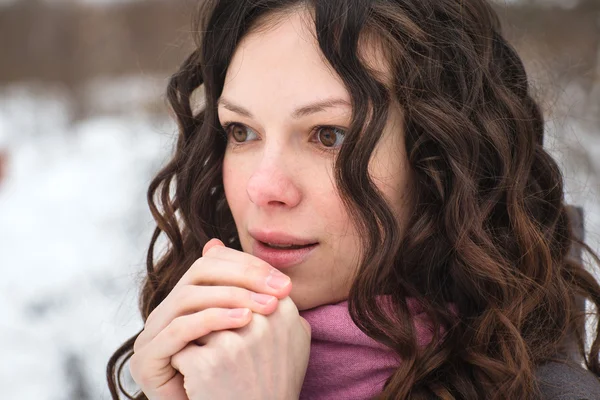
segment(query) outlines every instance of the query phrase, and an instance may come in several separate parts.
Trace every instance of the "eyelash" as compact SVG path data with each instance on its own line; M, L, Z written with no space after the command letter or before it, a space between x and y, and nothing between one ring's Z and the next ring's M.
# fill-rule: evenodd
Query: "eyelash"
M244 124L237 122L226 122L221 125L223 132L221 132L224 138L228 141L229 135L228 129L232 126L237 125L242 127L246 129L253 130ZM318 133L322 129L327 128L331 128L342 132L342 136L345 136L346 130L336 126L328 125L316 125L311 130L311 137ZM339 150L339 146L330 148L322 146L318 146L318 150L319 150L325 153L332 153ZM233 140L229 143L235 148L243 146L245 142L237 142Z

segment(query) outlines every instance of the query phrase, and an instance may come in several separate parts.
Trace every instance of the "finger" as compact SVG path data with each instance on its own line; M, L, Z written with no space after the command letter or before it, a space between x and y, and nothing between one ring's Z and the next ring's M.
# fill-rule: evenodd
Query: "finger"
M215 348L215 344L219 347L225 345L231 350L232 343L236 343L231 339L236 340L246 338L253 332L260 336L261 332L265 332L273 322L268 316L253 313L250 322L243 326L238 328L224 330L214 331L195 340L194 343L201 346L204 349Z
M130 360L132 371L137 376L136 383L145 382L146 387L169 391L174 390L173 384L166 385L178 376L170 363L171 357L183 348L198 335L205 335L213 330L224 329L236 329L251 322L252 314L249 310L240 309L236 311L246 311L241 317L233 318L229 314L232 310L214 308L187 316L177 318L155 338L149 344L133 354ZM160 396L160 398L174 398L170 392L169 396Z
M192 365L198 361L202 357L206 355L201 351L201 347L193 343L189 343L180 351L175 354L171 357L171 366L183 375L189 374Z
M140 335L138 346L142 346L153 338L177 317L210 308L248 308L254 312L265 314L269 314L276 310L278 299L274 296L253 292L246 289L234 286L206 286L186 285L174 289L152 312L147 319L144 330Z
M171 356L180 351L189 343L211 332L227 329L234 329L247 325L251 320L252 312L248 309L235 309L211 308L195 313L175 318L169 325L153 338L147 346L143 347L140 351L144 359L156 364L155 368L166 367L169 365ZM232 312L242 313L236 316L232 316Z
M148 363L143 360L139 361L139 354L133 354L129 361L130 371L131 376L137 384L141 387L148 398L153 399L188 400L188 397L185 391L183 376L172 368L164 368L160 370L147 370Z
M218 246L212 248L208 254L217 250L231 250L227 258L201 257L193 264L174 287L185 285L226 286L238 286L255 292L273 295L280 299L287 296L291 290L291 279L286 275L256 257L245 258L244 253Z
M215 246L217 246L226 247L222 241L220 239L216 238L212 238L204 245L202 253L202 256L204 256L206 252L208 252L209 249Z
M312 333L312 329L310 325L306 319L301 316L297 307L293 300L288 296L283 299L279 300L278 303L276 312L271 315L270 318L276 317L290 318L291 320L295 320L299 318L301 324L306 333L311 337Z
M214 258L231 261L238 262L241 264L246 264L258 266L268 269L272 269L278 272L280 271L267 262L252 254L248 253L224 246L216 245L218 246L212 245L203 252L203 257ZM216 241L219 239L210 239Z

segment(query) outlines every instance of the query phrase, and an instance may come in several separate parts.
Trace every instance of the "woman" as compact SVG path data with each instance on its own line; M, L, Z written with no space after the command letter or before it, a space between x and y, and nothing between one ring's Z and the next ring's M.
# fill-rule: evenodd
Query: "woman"
M577 243L600 261L588 246L575 240L565 208L562 178L558 166L543 148L543 119L530 93L522 62L500 34L498 19L485 0L312 0L209 1L198 11L198 46L169 83L168 96L180 129L175 155L149 186L149 203L157 224L148 253L148 274L139 300L145 327L115 352L108 365L109 385L114 399L123 391L119 376L126 362L141 391L135 399L321 399L395 398L400 399L536 399L548 392L535 374L551 360L568 361L573 343L585 362L593 387L600 375L598 326L593 331L591 350L585 351L580 296L600 305L600 285L568 252ZM170 242L166 253L154 262L155 243L162 232Z

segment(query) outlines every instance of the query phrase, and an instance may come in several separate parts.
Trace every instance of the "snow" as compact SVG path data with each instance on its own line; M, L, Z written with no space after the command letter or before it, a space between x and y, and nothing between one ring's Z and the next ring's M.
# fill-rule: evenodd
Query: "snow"
M0 367L0 399L109 399L105 379L106 362L115 349L142 326L137 307L138 286L144 271L145 253L154 224L147 208L145 194L149 181L169 155L175 140L175 124L164 117L157 117L140 105L149 99L160 99L166 82L158 77L130 78L91 81L77 98L60 86L42 88L30 83L0 88L0 148L8 151L8 178L0 184L0 316L0 350L3 355ZM600 156L600 135L597 121L558 115L549 119L548 147L565 171L569 203L584 205L588 241L596 251L600 250ZM586 101L586 90L572 85L561 96L563 110L581 108ZM78 120L81 102L97 112Z
M73 399L74 395L66 390L74 380L66 374L69 365L79 363L81 377L91 398L108 398L104 371L107 359L118 346L141 327L141 320L136 309L137 289L144 266L145 251L154 225L146 206L145 192L150 179L170 151L175 129L170 122L148 115L138 114L94 116L78 122L70 121L72 105L63 89L42 91L28 86L7 88L0 93L0 144L9 152L9 168L6 180L0 184L0 263L2 270L0 312L0 341L5 360L0 367L0 399ZM114 86L131 87L118 81Z

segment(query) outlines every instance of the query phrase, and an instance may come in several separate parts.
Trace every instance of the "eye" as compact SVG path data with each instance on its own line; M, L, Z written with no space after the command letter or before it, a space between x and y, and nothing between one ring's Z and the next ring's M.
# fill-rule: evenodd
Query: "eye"
M256 136L256 133L246 126L242 124L238 123L230 122L232 123L225 123L222 127L226 134L227 139L230 135L234 140L234 141L240 143L245 142L249 135L252 136L252 135Z
M341 145L346 134L345 130L334 126L316 126L313 130L313 134L326 150L335 150ZM240 123L234 122L227 122L222 125L222 128L225 133L225 138L233 137L232 145L237 145L252 140L256 139L257 135L252 129Z
M340 146L346 134L344 130L333 126L320 126L316 128L316 137L326 148L330 149L335 148Z

